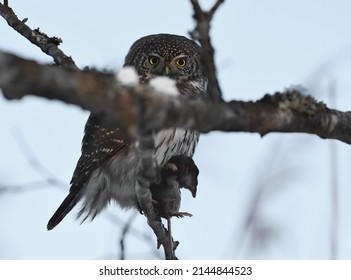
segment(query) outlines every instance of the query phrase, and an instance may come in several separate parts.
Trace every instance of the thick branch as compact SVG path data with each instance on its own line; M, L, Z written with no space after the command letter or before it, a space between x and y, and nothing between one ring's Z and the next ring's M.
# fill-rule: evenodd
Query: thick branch
M63 41L59 38L55 37L49 37L44 33L39 30L39 28L33 30L25 24L27 20L27 18L21 21L14 12L8 5L7 1L5 1L4 4L0 3L0 15L5 19L9 26L10 26L24 37L28 39L32 43L37 46L45 53L53 58L56 64L63 67L67 69L78 69L71 57L68 56L61 51L57 46Z
M96 72L70 71L51 66L42 65L5 53L0 53L0 85L6 98L11 99L17 99L29 95L35 95L50 99L55 99L79 106L95 113L104 115L105 119L117 125L130 136L136 138L139 133L139 127L144 132L158 130L169 127L180 127L197 130L204 133L216 130L254 132L264 135L270 132L300 132L318 135L323 138L337 139L351 145L351 113L338 111L327 108L324 104L316 102L315 100L296 91L267 95L260 100L253 102L232 101L227 103L210 104L201 98L189 98L181 96L171 96L156 92L144 85L131 89L116 83L112 75Z

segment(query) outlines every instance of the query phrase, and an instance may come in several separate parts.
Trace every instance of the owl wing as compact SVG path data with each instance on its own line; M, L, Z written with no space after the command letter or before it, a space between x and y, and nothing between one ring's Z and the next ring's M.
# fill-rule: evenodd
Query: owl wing
M74 172L70 183L72 184L70 191L73 191L76 187L77 183L84 184L90 177L91 173L108 159L112 157L125 148L129 146L129 142L120 134L118 128L106 127L96 115L90 114L90 115L85 127L84 136L82 142L81 156L78 161L76 168Z
M122 135L121 136L117 129L113 129L110 127L103 126L100 118L92 114L91 114L86 124L82 144L82 154L79 159L71 180L71 185L69 193L49 221L47 227L48 231L52 229L61 222L64 217L69 213L82 197L84 187L93 172L106 161L118 153L122 150L127 148L129 144Z

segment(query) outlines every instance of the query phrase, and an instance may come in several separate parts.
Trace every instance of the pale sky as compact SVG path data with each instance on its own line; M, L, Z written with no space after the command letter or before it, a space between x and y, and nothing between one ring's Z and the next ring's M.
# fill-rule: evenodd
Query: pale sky
M174 238L181 242L176 255L182 259L329 259L331 255L331 149L336 149L336 166L339 192L338 237L337 259L351 259L351 223L349 218L351 199L350 149L346 144L301 134L270 134L262 138L257 134L213 132L202 136L194 158L200 170L197 199L184 191L181 210L192 213L194 217L174 220ZM80 153L80 145L88 112L74 106L68 106L60 102L31 97L18 101L6 101L0 94L0 128L2 132L0 151L0 170L1 186L28 186L29 191L18 193L0 192L0 259L111 259L119 257L120 225L112 223L108 217L112 213L124 222L134 213L121 211L115 204L92 222L81 225L75 219L76 208L57 228L50 232L46 230L47 221L67 194L71 177ZM219 78L225 99L254 100L261 98L265 93L274 93L292 85L300 84L308 89L318 99L330 104L328 94L332 85L336 88L336 109L351 110L351 55L350 18L351 2L346 0L293 0L255 0L249 1L227 0L217 13L212 24L212 40L215 47ZM9 3L20 18L29 18L28 25L63 39L62 50L73 58L79 67L92 66L118 71L131 44L140 37L155 33L168 33L184 35L194 27L191 8L187 0L171 1L100 1L98 5L92 1L71 1L17 0ZM143 216L137 215L132 225L133 233L126 238L126 258L131 259L155 258L151 251L157 244ZM4 20L0 18L0 49L40 62L51 63L51 59L10 28ZM51 185L31 165L28 159L29 154L22 151L23 144L17 142L21 133L31 150L43 166L62 182L59 189ZM247 218L254 204L257 210L254 226L248 231L245 227ZM146 233L151 239L148 244L139 234ZM202 1L207 8L214 1Z

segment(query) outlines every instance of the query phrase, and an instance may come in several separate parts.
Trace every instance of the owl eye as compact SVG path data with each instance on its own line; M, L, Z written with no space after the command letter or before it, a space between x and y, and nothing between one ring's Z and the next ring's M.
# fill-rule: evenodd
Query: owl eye
M155 56L151 56L150 55L149 60L150 65L156 66L159 62L159 58Z
M176 60L176 64L180 67L182 68L185 67L186 63L187 62L185 58L180 58Z

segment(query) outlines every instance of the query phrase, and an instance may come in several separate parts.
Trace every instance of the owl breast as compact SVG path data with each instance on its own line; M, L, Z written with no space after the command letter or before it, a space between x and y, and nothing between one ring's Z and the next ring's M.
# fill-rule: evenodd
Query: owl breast
M194 155L195 149L199 139L199 133L196 131L180 129L173 128L169 129L162 130L156 134L155 139L155 155L157 163L162 167L173 155L185 155L191 157Z

